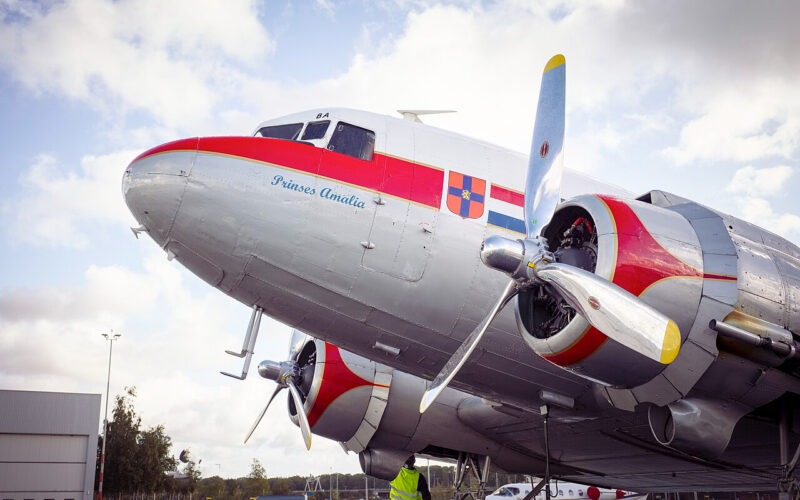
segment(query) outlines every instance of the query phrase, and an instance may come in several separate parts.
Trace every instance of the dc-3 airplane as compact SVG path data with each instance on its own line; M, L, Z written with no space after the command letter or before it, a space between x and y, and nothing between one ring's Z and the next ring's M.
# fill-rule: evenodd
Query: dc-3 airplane
M796 335L800 334L800 249L774 234L681 197L658 190L636 196L562 167L565 111L565 59L555 55L544 68L530 157L416 122L348 109L320 109L263 122L252 136L191 138L160 145L138 156L125 170L122 186L126 202L141 226L166 252L208 283L254 309L241 350L230 353L245 358L241 379L247 375L262 312L319 340L293 340L289 361L260 363L259 373L290 393L289 408L309 447L312 432L338 440L359 455L367 473L392 477L409 452L459 460L459 470L498 469L636 491L779 489L785 498L796 489L800 445L799 379ZM365 361L349 362L344 350Z

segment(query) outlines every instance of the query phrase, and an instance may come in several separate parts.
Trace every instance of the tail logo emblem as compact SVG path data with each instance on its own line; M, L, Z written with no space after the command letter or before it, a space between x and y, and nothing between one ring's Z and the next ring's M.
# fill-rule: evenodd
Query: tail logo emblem
M548 155L549 149L549 145L548 141L544 141L541 146L540 149L540 155L543 159L544 158Z

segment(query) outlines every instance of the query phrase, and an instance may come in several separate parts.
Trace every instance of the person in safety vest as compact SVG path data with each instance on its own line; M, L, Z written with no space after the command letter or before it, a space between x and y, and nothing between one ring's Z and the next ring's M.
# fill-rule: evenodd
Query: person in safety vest
M431 500L431 495L425 477L418 471L414 468L415 458L412 454L406 461L396 477L390 484L390 500Z

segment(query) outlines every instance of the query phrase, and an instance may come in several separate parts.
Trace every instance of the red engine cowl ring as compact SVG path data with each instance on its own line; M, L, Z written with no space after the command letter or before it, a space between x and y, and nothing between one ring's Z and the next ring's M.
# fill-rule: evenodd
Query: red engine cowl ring
M624 200L602 195L585 195L561 204L544 233L557 259L590 271L620 286L663 312L677 324L684 340L695 318L702 291L702 250L696 234L689 222L676 212L638 201ZM665 367L610 339L565 305L557 294L545 286L519 295L516 310L518 324L526 341L535 352L552 363L590 379L618 387L634 387L651 379Z

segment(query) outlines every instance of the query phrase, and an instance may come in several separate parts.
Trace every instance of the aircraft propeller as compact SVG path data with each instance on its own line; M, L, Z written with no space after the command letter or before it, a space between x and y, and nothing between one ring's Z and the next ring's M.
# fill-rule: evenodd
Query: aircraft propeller
M566 67L564 55L556 55L547 62L543 73L533 135L524 198L526 239L514 240L495 235L485 238L481 250L481 258L485 265L508 274L512 279L488 314L466 338L437 375L420 401L420 412L424 413L452 380L477 346L489 325L506 304L520 292L537 285L549 285L573 308L593 326L614 340L662 364L670 364L678 354L681 339L678 327L671 319L619 286L595 274L572 265L557 262L541 232L551 220L559 201L563 162L562 154L565 122L565 87Z
M306 448L310 450L312 436L309 423L303 408L304 404L301 389L307 390L313 377L315 363L313 358L301 367L298 360L305 336L295 330L291 338L289 360L281 362L266 360L258 364L258 372L260 376L275 381L278 385L245 437L244 441L245 445L261 421L270 405L281 390L288 388L292 398L298 419L301 431Z

